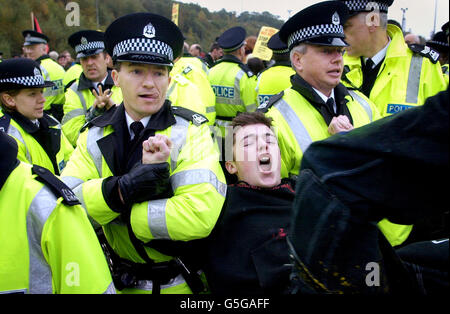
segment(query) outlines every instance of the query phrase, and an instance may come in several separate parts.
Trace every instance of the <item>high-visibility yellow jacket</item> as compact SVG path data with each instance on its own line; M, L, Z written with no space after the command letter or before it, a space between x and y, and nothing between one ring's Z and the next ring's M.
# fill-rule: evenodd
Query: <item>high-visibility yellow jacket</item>
M236 116L238 112L248 112L255 111L257 107L256 84L256 76L251 72L249 68L232 55L225 55L222 59L215 64L209 71L208 77L211 85L216 97L216 124L222 129L230 124L231 120Z
M32 166L21 161L18 166L10 173L0 191L0 293L33 293L44 294L48 293L83 294L115 293L110 272L98 240L83 208L79 205L70 206L63 203L63 198L55 196L51 189L42 183L36 180L36 175L32 174Z
M257 80L256 93L257 91L258 106L268 101L270 97L277 94L291 86L290 77L295 74L294 70L291 66L289 61L285 63L276 63L272 66L266 69L259 74Z
M328 130L328 126L316 105L311 102L319 103L323 102L317 94L312 94L313 90L304 85L300 86L294 85L295 89L291 87L287 89L282 93L272 98L267 106L261 106L257 109L266 112L267 116L273 118L273 125L277 134L282 159L281 166L281 170L282 178L286 178L299 173L300 165L303 153L309 146L312 142L324 139L330 136ZM348 109L352 119L355 128L369 123L380 118L380 114L372 102L359 92L348 90L341 84L335 88L336 103L343 101ZM301 89L302 93L297 90ZM294 80L291 81L296 84Z
M63 83L65 90L66 91L80 76L83 71L81 64L75 63L66 71L63 79Z
M300 165L303 154L312 142L325 139L329 137L328 126L317 108L311 102L314 98L306 85L297 85L293 79L293 87L284 91L284 95L277 101L275 96L269 103L270 110L266 114L274 119L273 125L276 130L282 158L281 165L281 171L282 177L286 177L299 174ZM370 100L361 93L357 91L348 90L341 84L335 88L335 96L338 95L344 96L344 100L353 120L353 126L356 128L367 124L380 118L381 116L376 107ZM378 224L380 228L392 245L396 245L406 240L412 229L412 225L402 225L394 224L385 219ZM336 103L341 102L337 98Z
M225 199L226 187L224 175L219 162L219 152L211 137L209 128L206 123L198 124L194 114L191 121L174 114L174 110L167 100L160 111L153 115L160 118L151 120L146 128L154 130L156 134L165 134L173 143L173 149L168 161L170 168L170 181L174 196L167 198L133 204L131 212L130 223L136 238L145 243L157 239L186 241L207 237L217 221ZM119 214L108 206L102 194L102 182L108 177L121 174L116 161L122 159L119 155L123 150L123 131L118 131L124 118L125 110L123 105L111 109L99 118L92 121L94 125L81 134L78 140L76 149L62 175L63 181L72 188L83 204L88 214L102 226L107 240L116 253L121 257L137 263L145 263L131 243L126 224ZM190 290L182 277L178 276L168 284L161 286L161 293L189 293ZM157 263L171 260L173 257L165 255L152 248L144 247L150 259ZM150 292L152 288L151 282L143 281L137 290ZM125 289L124 292L136 292L136 289Z
M46 100L44 107L44 110L50 110L52 104L61 106L65 103L64 86L63 82L65 71L63 67L53 60L47 55L45 55L35 60L40 63L40 67L45 80L51 81L56 85L44 89L44 96Z
M413 106L422 105L426 98L434 95L440 91L445 90L447 85L443 76L441 68L436 58L436 54L431 50L427 50L422 53L418 52L413 52L406 44L402 32L397 26L388 24L387 32L391 40L384 59L369 97L372 102L376 104L382 116L387 116L409 108ZM363 80L360 57L351 57L345 54L344 59L346 69L343 74L342 81L347 87L359 88L362 86Z
M54 174L59 175L64 168L70 157L73 151L73 147L61 131L61 126L57 120L51 116L44 113L44 117L39 120L41 130L28 119L17 112L3 112L0 115L0 120L6 122L8 126L5 129L6 133L14 138L18 145L18 153L17 158L22 161L32 164L36 164L49 170ZM40 142L36 139L37 134L44 134L45 139ZM44 147L42 143L48 143Z
M206 66L200 59L192 57L181 57L174 65L170 73L172 80L167 93L167 98L171 101L173 106L181 106L205 115L209 120L208 125L213 125L215 121L215 96L208 79L207 72L208 70Z
M93 87L92 82L85 77L82 73L77 80L66 90L66 101L64 105L64 115L61 122L63 131L66 136L72 145L75 147L80 130L86 122L86 116L89 110L92 106L95 100L95 97L91 90ZM111 98L116 104L120 104L123 99L121 89L115 86L109 71L108 76L105 82L105 86L103 87L103 91L110 88L113 93Z

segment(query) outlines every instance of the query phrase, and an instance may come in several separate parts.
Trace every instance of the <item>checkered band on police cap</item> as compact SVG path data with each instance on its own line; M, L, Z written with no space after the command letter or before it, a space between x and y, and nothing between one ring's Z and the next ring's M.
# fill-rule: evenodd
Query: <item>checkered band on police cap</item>
M93 41L95 42L90 42L86 44L80 44L74 47L77 54L84 51L95 50L101 49L105 49L105 45L103 41Z
M344 36L344 30L342 25L326 24L322 24L320 25L316 25L297 30L288 37L288 45L290 48L292 44L308 39L324 35L334 35L338 34Z
M350 11L358 12L371 11L374 9L377 9L382 12L387 12L388 10L389 5L388 4L375 1L371 0L344 0L345 3Z
M113 50L113 57L119 57L122 55L137 53L138 54L148 54L153 55L155 54L163 56L172 61L174 60L174 56L172 48L164 42L153 39L147 38L134 38L125 40L116 44Z
M8 78L4 79L0 79L0 83L11 83L20 85L33 87L34 86L39 86L44 85L45 81L42 75L34 75L36 76L16 77Z

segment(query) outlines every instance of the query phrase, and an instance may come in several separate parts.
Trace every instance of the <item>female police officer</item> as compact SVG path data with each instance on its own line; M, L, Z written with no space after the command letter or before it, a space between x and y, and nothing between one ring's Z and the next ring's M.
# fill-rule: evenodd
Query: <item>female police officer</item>
M73 148L61 131L60 125L57 120L44 113L44 105L43 88L53 86L52 82L44 80L38 63L32 60L19 58L7 60L0 64L0 99L3 113L0 119L0 129L16 139L19 147L18 158L19 160L44 167L58 176L71 155Z

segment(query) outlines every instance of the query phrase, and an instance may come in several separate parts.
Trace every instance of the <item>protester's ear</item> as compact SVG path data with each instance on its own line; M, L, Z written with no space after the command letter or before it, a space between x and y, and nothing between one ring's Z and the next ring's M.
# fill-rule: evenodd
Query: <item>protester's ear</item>
M225 164L225 166L227 170L230 174L236 174L237 172L237 168L234 162L232 161L226 161Z

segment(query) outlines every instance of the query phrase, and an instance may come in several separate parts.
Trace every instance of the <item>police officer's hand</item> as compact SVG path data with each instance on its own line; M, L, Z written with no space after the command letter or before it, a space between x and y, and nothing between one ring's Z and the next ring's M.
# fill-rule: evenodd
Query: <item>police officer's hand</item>
M125 206L128 207L135 203L161 198L170 197L172 194L171 186L169 180L170 176L169 169L169 165L167 162L155 164L136 164L128 173L116 178L117 178L119 198Z
M111 97L113 93L110 89L108 89L103 92L102 88L101 84L98 88L99 89L98 94L94 88L93 93L93 94L96 98L93 104L93 108L103 109L103 108L107 110L113 106L115 106L115 104L111 98Z
M351 130L355 127L351 124L347 116L343 115L339 115L338 117L333 117L333 118L328 128L328 132L332 135L336 134L340 132L346 132Z
M145 141L143 142L142 161L143 164L154 164L159 163L166 162L170 155L171 150L173 145L169 138L165 135L160 134L156 134L155 136L150 137Z

